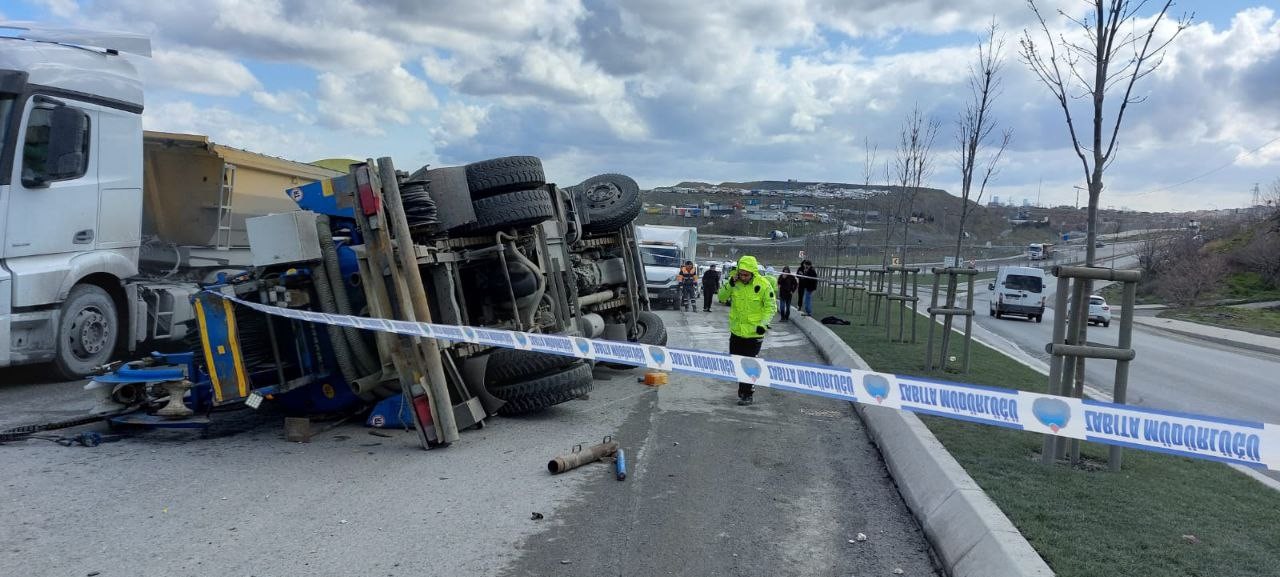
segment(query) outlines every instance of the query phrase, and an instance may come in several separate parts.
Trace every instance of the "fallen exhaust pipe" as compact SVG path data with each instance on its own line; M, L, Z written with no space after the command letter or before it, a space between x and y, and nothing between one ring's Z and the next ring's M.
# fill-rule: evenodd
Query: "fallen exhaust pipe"
M552 474L559 474L613 455L618 452L618 443L607 436L602 443L583 449L581 445L576 446L571 453L557 456L549 461L547 465L548 471Z

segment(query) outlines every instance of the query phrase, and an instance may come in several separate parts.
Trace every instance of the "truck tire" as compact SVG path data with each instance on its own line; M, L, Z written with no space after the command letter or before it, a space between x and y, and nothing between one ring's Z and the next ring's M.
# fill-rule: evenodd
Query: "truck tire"
M665 325L660 316L649 311L641 311L637 316L636 322L639 332L636 338L630 342L633 342L649 345L666 346L668 337ZM620 363L602 362L601 364L609 368L623 370L638 368L636 365L632 365Z
M509 156L471 163L465 166L465 170L469 188L473 201L507 192L536 188L545 184L545 176L543 167L539 158L532 156Z
M634 180L627 176L619 174L602 174L590 178L573 188L575 192L580 190L586 201L585 211L590 215L590 222L584 225L584 230L589 233L603 233L614 232L634 220L641 213L642 201L638 185Z
M485 374L485 384L491 386L507 384L523 378L545 374L549 372L564 368L578 359L574 357L514 349L498 349L488 355L487 366Z
M594 384L591 364L584 362L578 362L561 371L505 385L490 387L491 394L507 402L497 411L501 415L508 416L525 414L538 411L582 396L590 392Z
M505 229L529 226L548 220L554 216L554 207L550 195L542 188L504 193L477 200L473 204L477 220L466 228L467 234L479 234Z
M57 340L54 363L55 368L60 375L68 379L78 379L90 374L93 370L109 361L115 349L120 331L116 305L108 293L100 287L92 284L83 284L74 286L60 309L56 336Z

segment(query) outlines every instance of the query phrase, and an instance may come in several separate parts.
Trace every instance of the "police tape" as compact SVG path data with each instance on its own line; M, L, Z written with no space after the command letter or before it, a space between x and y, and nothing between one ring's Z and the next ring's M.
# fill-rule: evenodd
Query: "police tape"
M1280 471L1280 425L1176 412L1120 404L816 364L738 356L725 353L577 337L341 315L284 308L252 302L219 292L207 292L264 313L304 321L412 336L561 355L741 382L782 390L1032 432Z

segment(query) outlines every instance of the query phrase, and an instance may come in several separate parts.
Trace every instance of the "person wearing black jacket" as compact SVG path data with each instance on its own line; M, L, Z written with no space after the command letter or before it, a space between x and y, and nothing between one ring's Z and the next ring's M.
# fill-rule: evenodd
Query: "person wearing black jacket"
M704 312L710 312L711 303L713 298L719 289L720 279L720 274L715 264L711 264L706 272L702 275L703 307Z
M791 272L789 267L784 266L781 275L778 280L778 291L780 319L784 322L789 322L791 307L790 299L798 287L798 280Z
M813 294L817 289L817 274L812 262L806 259L801 264L796 273L798 278L799 300L798 305L801 309L803 316L812 316L812 298Z

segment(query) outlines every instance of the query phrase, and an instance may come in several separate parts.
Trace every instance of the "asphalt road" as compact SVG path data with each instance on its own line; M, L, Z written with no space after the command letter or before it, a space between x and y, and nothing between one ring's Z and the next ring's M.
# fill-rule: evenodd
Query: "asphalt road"
M308 445L284 442L280 417L246 410L222 416L221 436L205 440L183 432L153 432L95 448L69 448L38 440L0 445L4 476L0 483L0 575L116 576L185 575L691 575L881 575L902 567L907 575L937 575L927 544L848 404L762 389L752 407L735 406L734 384L673 374L669 385L655 390L635 383L636 374L600 368L592 395L527 418L492 419L484 430L466 431L455 447L429 452L418 450L413 432L393 431L384 439L353 423L320 432ZM78 383L45 382L41 368L0 371L0 406L4 425L67 417L86 407ZM631 467L626 482L614 481L611 464L597 463L552 478L544 469L550 457L609 435L621 440ZM726 350L724 309L714 313L664 312L674 346ZM783 324L769 340L764 355L801 361L818 361L804 337ZM869 535L866 542L848 544L859 531Z
M560 512L559 521L525 542L521 558L506 575L692 575L887 575L899 567L908 575L934 574L924 540L888 476L878 452L867 443L865 431L847 403L759 389L754 406L736 407L736 384L680 376L680 382L661 389L633 412L617 433L636 460L632 476L622 484L594 471L582 499ZM666 313L675 346L727 351L722 313ZM820 363L809 341L789 325L777 323L760 356ZM859 531L870 536L867 542L849 544Z

